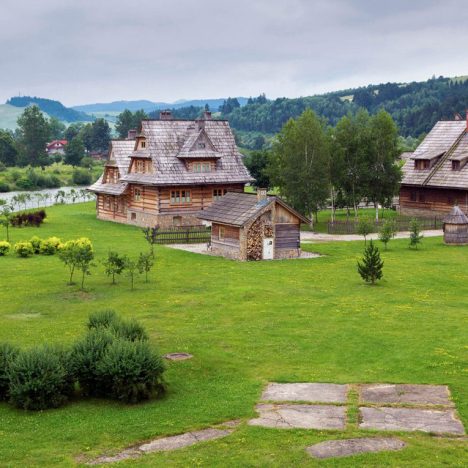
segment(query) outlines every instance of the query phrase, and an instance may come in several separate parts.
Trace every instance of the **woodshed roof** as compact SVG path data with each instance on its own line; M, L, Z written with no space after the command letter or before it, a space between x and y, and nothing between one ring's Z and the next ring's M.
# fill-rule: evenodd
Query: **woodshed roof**
M468 189L468 165L463 166L459 171L452 168L452 160L458 160L462 161L468 157L468 147L467 124L464 120L458 121L439 121L433 128L413 153L411 157L407 159L402 168L403 174L402 184L406 185L449 188ZM436 161L431 163L431 167L427 169L415 169L415 160L426 160L433 161L434 158L441 158Z
M198 212L196 216L201 219L219 223L241 227L257 216L265 207L276 202L292 213L305 223L311 223L308 219L297 212L278 197L274 196L270 196L259 201L256 194L241 193L233 192L229 192L207 208Z
M443 220L443 222L447 224L468 225L468 218L458 206L454 206L452 210Z

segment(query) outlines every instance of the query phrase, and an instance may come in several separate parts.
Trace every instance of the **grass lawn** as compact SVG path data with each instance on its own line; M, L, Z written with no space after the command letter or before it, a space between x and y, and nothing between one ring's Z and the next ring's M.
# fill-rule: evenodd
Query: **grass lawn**
M370 431L359 431L353 422L346 431L278 430L247 426L246 421L255 416L254 407L267 381L293 382L308 381L344 383L386 382L448 384L463 422L468 429L468 248L443 246L441 238L425 239L419 251L408 250L406 240L390 242L388 252L384 252L384 279L376 288L363 284L356 271L356 261L362 254L363 242L305 245L305 249L325 254L318 259L244 263L157 247L157 261L149 285L140 280L132 293L126 277L113 287L99 265L87 280L89 290L84 293L66 285L66 270L57 258L40 256L23 260L10 255L0 259L0 340L13 342L25 347L46 342L69 344L82 333L89 312L112 307L124 316L138 318L149 331L152 343L163 353L179 351L193 353L194 359L167 365L168 395L163 399L132 407L99 400L73 402L60 409L30 414L0 403L0 466L73 466L80 455L91 458L106 453L115 453L128 446L154 437L204 428L229 419L241 418L244 422L231 436L173 452L148 455L134 461L120 462L118 466L410 466L466 466L468 458L468 439L435 437L421 433L397 434L409 444L405 450L318 462L308 457L303 448L313 443L334 438L369 435ZM47 222L40 228L12 229L13 240L56 235L65 240L82 236L91 237L99 260L112 248L134 256L147 248L140 229L95 220L93 203L48 208Z

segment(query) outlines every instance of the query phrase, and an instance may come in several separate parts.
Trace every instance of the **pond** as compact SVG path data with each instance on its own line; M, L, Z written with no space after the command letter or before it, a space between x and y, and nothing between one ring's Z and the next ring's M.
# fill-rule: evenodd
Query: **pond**
M12 207L13 211L18 211L28 209L50 206L56 204L69 204L87 201L94 200L95 196L82 187L61 187L54 189L46 189L38 191L18 191L14 192L0 193L0 200L4 200Z

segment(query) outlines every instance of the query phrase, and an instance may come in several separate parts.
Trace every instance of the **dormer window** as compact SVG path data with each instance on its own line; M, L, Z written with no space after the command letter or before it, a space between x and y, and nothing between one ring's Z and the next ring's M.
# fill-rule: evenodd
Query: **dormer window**
M426 159L418 159L414 161L415 166L414 166L416 170L426 170L430 168L430 161Z
M142 149L146 148L146 143L145 141L141 141L140 146Z
M456 160L452 160L452 171L459 171L461 168L460 161Z
M195 162L194 164L193 162L192 168L193 172L204 173L211 172L212 168L212 164L209 162Z
M204 149L206 148L206 144L203 142L199 142L198 144L198 148L200 149Z

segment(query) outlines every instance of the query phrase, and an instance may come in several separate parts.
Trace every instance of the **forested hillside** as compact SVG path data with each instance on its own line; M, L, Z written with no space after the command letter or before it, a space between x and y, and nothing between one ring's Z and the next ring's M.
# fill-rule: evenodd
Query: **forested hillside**
M58 101L36 97L24 96L10 98L6 103L12 106L23 108L33 104L37 105L41 110L50 116L54 117L61 121L69 122L88 121L94 120L94 118L83 112L68 108Z

